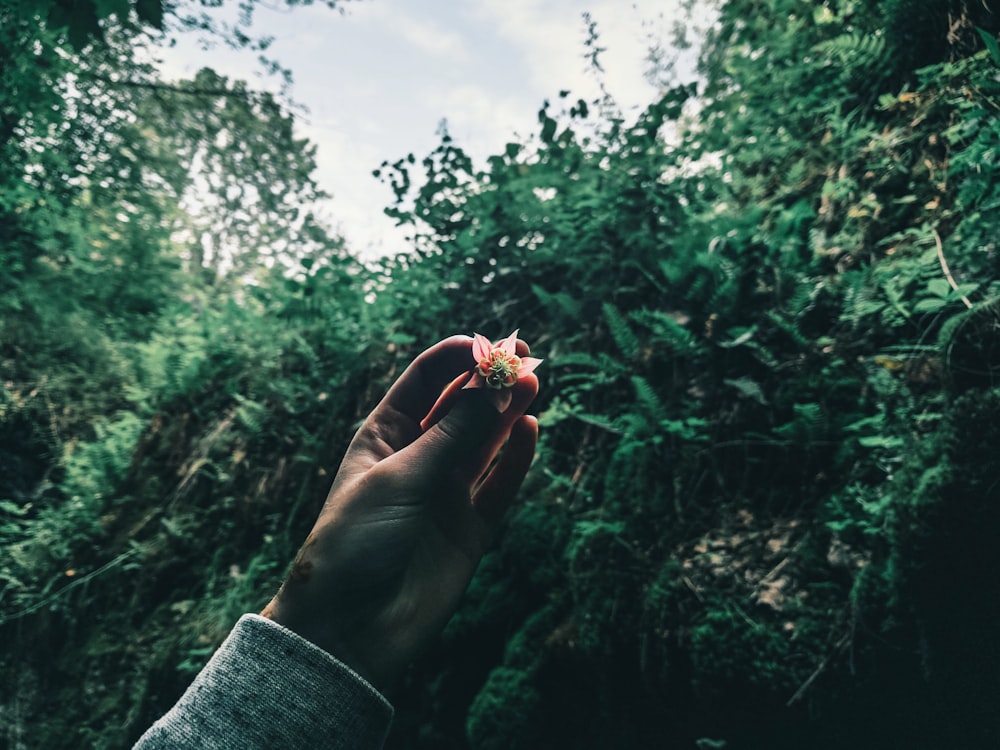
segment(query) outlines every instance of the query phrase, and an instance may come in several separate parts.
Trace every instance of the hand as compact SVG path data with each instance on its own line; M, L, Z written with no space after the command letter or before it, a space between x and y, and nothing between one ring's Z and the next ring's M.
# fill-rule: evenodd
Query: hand
M447 623L532 461L537 435L537 421L524 413L538 392L538 380L530 373L514 384L512 403L501 415L483 389L461 390L461 375L473 367L472 339L456 335L424 351L406 370L360 428L349 447L316 524L298 554L288 578L262 614L306 638L347 664L383 692L423 647ZM517 341L517 355L527 356L527 344Z

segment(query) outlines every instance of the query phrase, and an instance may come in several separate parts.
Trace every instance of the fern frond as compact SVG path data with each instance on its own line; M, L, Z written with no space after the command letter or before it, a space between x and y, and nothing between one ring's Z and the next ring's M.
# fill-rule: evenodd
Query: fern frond
M847 71L852 72L864 69L874 69L883 66L886 49L886 38L880 34L861 34L857 32L849 32L813 46L813 50L828 61L841 66Z
M618 348L627 359L635 359L638 355L640 347L640 342L625 319L614 305L606 302L602 306L605 318L608 324L611 335Z
M636 393L637 404L644 410L645 414L653 418L653 421L660 421L665 416L665 411L663 403L653 387L646 378L636 375L632 375L631 380Z
M659 348L664 346L676 354L687 355L697 352L703 348L703 344L690 330L679 323L670 314L657 310L642 310L633 314L631 318L651 329L650 344L653 348Z
M827 417L820 404L812 402L796 403L792 407L794 415L791 420L775 428L774 432L784 438L798 440L807 443L823 439L829 434L829 425Z
M548 291L536 284L532 284L531 289L542 305L549 310L559 310L569 317L574 318L580 315L582 305L579 300L566 292L562 291L553 293Z

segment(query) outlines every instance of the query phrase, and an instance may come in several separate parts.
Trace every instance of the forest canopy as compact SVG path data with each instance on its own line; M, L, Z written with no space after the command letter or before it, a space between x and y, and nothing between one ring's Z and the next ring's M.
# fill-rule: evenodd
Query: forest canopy
M249 50L282 75L253 26L253 0L231 25L216 24L197 0L11 0L0 7L0 709L1 743L13 748L126 748L177 698L242 613L260 610L273 593L316 515L352 431L406 364L427 345L452 333L502 335L519 326L546 363L537 403L542 439L522 497L441 639L406 675L388 748L988 748L999 738L1000 474L994 452L1000 443L1000 174L1000 7L991 0L715 0L694 80L671 79L637 116L625 117L608 96L591 102L564 91L539 104L537 128L477 165L447 131L424 158L388 156L377 174L396 196L386 211L412 234L405 252L364 264L311 208L320 201L315 146L299 136L287 100L204 68L188 81L166 81L139 51L185 29Z

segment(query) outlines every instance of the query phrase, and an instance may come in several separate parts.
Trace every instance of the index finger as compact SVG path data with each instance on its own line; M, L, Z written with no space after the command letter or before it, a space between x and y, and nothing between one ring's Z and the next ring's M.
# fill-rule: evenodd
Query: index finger
M372 412L371 417L377 420L398 418L400 414L419 424L430 411L446 386L463 372L471 370L474 365L472 354L472 338L467 336L457 335L443 340L421 353L407 368Z

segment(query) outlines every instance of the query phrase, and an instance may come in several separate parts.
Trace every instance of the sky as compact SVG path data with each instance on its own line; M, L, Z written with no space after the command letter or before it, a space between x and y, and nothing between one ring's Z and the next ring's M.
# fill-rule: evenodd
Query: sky
M599 32L604 84L627 116L655 99L658 89L646 77L650 40L669 42L672 23L679 15L679 0L566 0L357 0L344 4L340 13L319 4L284 10L263 0L255 15L253 30L276 38L267 53L293 72L292 98L308 110L296 115L299 133L317 145L317 182L333 197L320 212L345 238L350 249L363 258L404 251L406 234L382 213L392 198L391 190L371 174L384 160L394 161L412 152L419 161L439 144L438 129L444 119L453 138L479 165L517 135L535 133L538 111L546 99L555 101L560 90L571 90L573 98L596 99L598 82L585 57L587 28L582 14L589 12ZM193 37L181 37L173 48L161 50L163 75L172 79L189 77L205 66L260 88L277 88L277 82L262 75L255 53L201 48ZM691 55L681 59L677 70L684 81L692 79Z

